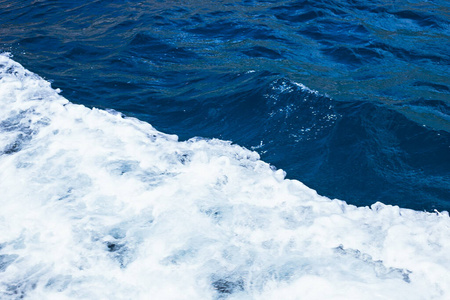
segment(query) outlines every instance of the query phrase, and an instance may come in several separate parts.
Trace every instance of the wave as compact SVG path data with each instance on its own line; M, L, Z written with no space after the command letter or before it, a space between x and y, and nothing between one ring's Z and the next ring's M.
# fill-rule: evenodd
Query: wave
M260 160L257 153L223 140L195 138L180 142L176 136L159 132L149 124L111 110L90 109L67 101L46 81L3 54L0 58L0 229L0 298L5 299L148 299L253 299L444 299L450 296L450 260L450 219L447 212L427 213L376 203L369 207L356 207L339 200L322 197L299 181L285 179L285 173Z

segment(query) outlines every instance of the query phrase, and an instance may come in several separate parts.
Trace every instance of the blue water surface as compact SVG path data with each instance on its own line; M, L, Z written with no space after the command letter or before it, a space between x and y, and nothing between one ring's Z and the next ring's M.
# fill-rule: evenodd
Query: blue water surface
M70 101L92 107L114 109L148 122L163 132L178 134L181 140L196 136L225 139L257 151L264 160L287 171L287 177L297 179L326 196L345 200L356 205L369 205L377 201L420 210L450 210L450 4L447 0L419 1L359 0L299 1L12 1L0 0L0 51L12 53L16 61L52 82Z

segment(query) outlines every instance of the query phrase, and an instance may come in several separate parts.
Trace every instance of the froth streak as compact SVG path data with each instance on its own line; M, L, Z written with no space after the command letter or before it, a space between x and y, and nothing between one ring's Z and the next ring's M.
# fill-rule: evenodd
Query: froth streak
M225 141L200 139L178 142L176 137L158 132L148 124L119 114L72 104L58 94L46 81L26 70L6 55L0 55L0 299L210 299L446 299L450 297L450 221L447 213L425 213L376 203L370 207L356 207L322 197L298 181L284 179L284 173L259 160L258 154Z

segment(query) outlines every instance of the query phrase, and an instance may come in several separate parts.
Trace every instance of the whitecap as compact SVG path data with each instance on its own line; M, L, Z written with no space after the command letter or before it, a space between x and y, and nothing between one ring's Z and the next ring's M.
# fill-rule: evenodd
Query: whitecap
M284 179L285 173L260 160L258 154L226 141L199 138L181 142L175 136L161 133L148 124L113 111L91 109L70 103L44 80L3 54L0 58L0 278L0 299L278 299L448 299L450 295L450 222L448 213L425 213L377 203L369 207L357 207L321 196L298 181Z

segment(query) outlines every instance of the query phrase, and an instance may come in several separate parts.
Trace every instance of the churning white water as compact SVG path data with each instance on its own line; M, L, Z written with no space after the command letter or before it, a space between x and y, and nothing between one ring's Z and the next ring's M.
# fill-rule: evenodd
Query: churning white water
M450 221L448 213L427 213L376 203L370 207L357 207L321 196L298 181L284 179L284 171L270 168L256 153L225 141L200 139L179 142L176 136L161 133L148 124L113 111L91 109L70 103L44 80L3 54L0 58L0 299L338 299L450 299Z

